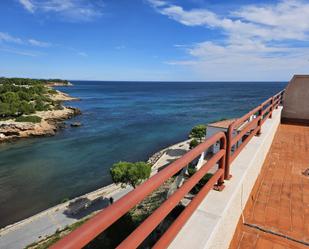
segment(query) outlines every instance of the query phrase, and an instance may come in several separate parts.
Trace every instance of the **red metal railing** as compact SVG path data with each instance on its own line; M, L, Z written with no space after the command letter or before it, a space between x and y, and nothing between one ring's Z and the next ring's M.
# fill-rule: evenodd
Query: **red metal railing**
M251 111L235 121L230 125L226 134L222 132L217 133L156 174L110 206L101 211L88 221L56 243L50 248L55 249L70 249L81 248L87 244L104 231L136 205L165 182L183 169L211 146L220 141L220 150L215 154L194 174L164 202L129 235L117 248L125 249L138 247L147 237L164 219L216 163L219 167L209 180L159 239L154 246L154 248L166 248L171 242L195 210L211 189L215 186L219 190L223 189L224 179L230 179L230 166L233 161L254 135L260 135L263 123L269 118L271 118L273 110L277 108L282 101L284 90L267 100Z
M156 174L110 206L103 210L77 229L52 246L51 248L55 249L80 248L86 245L120 218L152 192L178 172L184 168L211 146L220 140L220 150L214 155L194 174L178 189L134 231L116 248L135 248L143 242L143 241L183 198L202 178L217 162L218 168L209 181L204 185L202 189L195 197L160 239L155 246L158 248L166 247L175 236L182 226L191 215L195 209L213 187L216 183L219 189L223 187L225 162L226 141L226 137L223 131L215 134L210 138L193 149L161 171Z
M238 119L233 122L229 127L227 133L227 145L226 160L225 179L229 179L231 177L230 172L230 166L233 161L239 154L246 145L251 139L254 135L260 135L263 123L269 118L272 118L272 113L274 109L278 108L279 104L282 102L283 96L285 89L272 97L268 99L245 115Z

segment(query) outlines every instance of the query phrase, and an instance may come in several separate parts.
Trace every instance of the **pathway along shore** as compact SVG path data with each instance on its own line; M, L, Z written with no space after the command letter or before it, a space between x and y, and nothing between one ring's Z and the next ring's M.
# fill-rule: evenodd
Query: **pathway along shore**
M48 236L52 235L57 231L64 229L64 228L90 216L103 209L109 205L109 198L113 198L114 202L119 199L133 189L131 187L121 188L119 185L112 184L73 199L64 203L57 205L26 219L0 229L0 248L13 249L24 248L32 243L45 240ZM188 151L190 139L189 139L166 148L156 153L149 158L148 162L151 162L152 166L152 175L156 174L159 170L180 157ZM67 213L69 203L82 198L84 198L94 203L86 209L74 215Z

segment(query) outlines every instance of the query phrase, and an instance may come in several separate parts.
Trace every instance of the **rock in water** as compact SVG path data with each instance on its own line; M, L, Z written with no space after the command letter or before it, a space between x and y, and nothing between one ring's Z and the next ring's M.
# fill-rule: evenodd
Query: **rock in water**
M80 127L82 124L79 122L73 122L75 123L71 123L71 127Z

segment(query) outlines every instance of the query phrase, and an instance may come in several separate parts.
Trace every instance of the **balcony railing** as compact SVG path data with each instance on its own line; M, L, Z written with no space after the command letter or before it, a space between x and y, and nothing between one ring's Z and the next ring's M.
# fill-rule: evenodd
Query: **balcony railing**
M227 145L226 160L225 179L229 179L231 177L230 172L230 165L235 159L250 140L253 136L261 134L262 126L267 119L272 117L273 110L278 108L279 104L282 103L283 97L285 90L283 90L265 101L260 105L255 108L240 118L234 121L229 127L227 133Z
M211 189L222 190L224 186L224 180L230 179L230 166L233 161L254 135L259 135L262 131L262 125L267 119L272 117L273 110L277 108L282 101L284 90L267 100L257 107L232 123L228 129L227 134L223 132L218 132L208 139L159 172L117 201L97 214L78 228L53 245L51 249L70 249L81 248L89 243L123 216L131 209L168 180L185 168L211 146L220 141L220 150L215 154L197 171L189 178L129 235L117 248L125 249L138 247L150 234L167 216L179 203L199 182L207 173L217 165L216 169L209 180L195 196L159 239L154 246L154 248L166 248L172 241Z

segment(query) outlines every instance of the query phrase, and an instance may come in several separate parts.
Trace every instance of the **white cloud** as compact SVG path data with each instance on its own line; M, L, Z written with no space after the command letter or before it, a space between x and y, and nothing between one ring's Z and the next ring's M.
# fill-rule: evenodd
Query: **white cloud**
M29 47L49 47L53 44L41 41L40 41L33 39L23 39L9 34L4 32L0 32L0 51L19 55L26 56L34 57L43 55L43 53L39 51L28 51Z
M267 46L262 43L253 42L249 40L239 44L234 44L222 45L212 42L206 42L198 43L184 50L193 58L185 60L177 60L166 62L170 65L188 67L202 79L215 80L267 80L278 79L274 77L280 77L279 79L287 79L296 73L303 74L308 72L309 64L309 47L296 48L290 47Z
M213 12L206 9L196 9L186 10L181 6L170 4L160 5L156 5L155 8L158 12L178 22L188 26L205 26L211 28L216 28L220 29L231 36L238 36L240 35L248 38L255 37L265 40L279 40L284 39L309 40L308 31L309 33L309 21L308 17L309 13L309 3L305 3L301 1L293 0L283 1L275 5L264 5L263 7L259 7L252 5L243 7L238 11L232 12L229 17L222 17Z
M28 40L29 44L30 44L34 46L41 47L50 47L51 45L50 43L37 40L33 39L30 39Z
M32 13L52 13L60 15L64 19L68 21L89 21L93 19L102 15L102 10L103 4L102 0L95 0L91 1L83 0L20 0L20 4L21 3L25 9Z
M32 13L33 13L35 8L31 1L32 0L19 0L20 4L22 4L25 9Z
M117 50L121 50L126 48L126 46L124 45L119 45L114 48Z
M148 0L149 3L154 7L161 7L167 5L167 2L162 0Z
M53 44L46 42L41 41L34 39L24 39L14 36L13 36L9 34L4 32L0 32L0 43L2 42L8 43L12 43L20 45L29 45L39 47L49 47Z
M12 48L0 47L0 51L1 51L5 52L19 55L32 57L36 57L42 55L42 53L40 53L33 51L22 50L14 48Z
M151 1L150 3L159 13L186 26L203 26L208 29L219 32L224 35L223 39L214 41L210 40L193 44L177 46L178 49L183 49L190 58L182 60L172 60L166 63L173 65L178 65L192 68L199 74L204 77L222 79L222 77L231 78L247 76L252 79L253 75L261 78L270 76L271 72L284 72L284 74L303 73L308 69L309 50L308 46L309 42L309 3L299 0L284 0L275 4L253 5L242 6L238 10L231 12L226 16L221 16L207 9L194 9L186 10L182 6L166 3L159 5L154 5ZM293 42L298 42L308 45L301 48L294 47Z
M88 57L88 54L84 52L78 52L77 54L80 56L84 57Z
M247 21L274 27L284 28L288 30L300 32L304 32L308 31L309 27L308 14L309 16L309 3L297 0L284 0L276 5L272 5L256 6L252 5L250 6L246 6L235 12L232 14Z
M9 34L8 33L0 32L0 42L6 42L13 43L22 44L23 42L20 38L12 36Z

